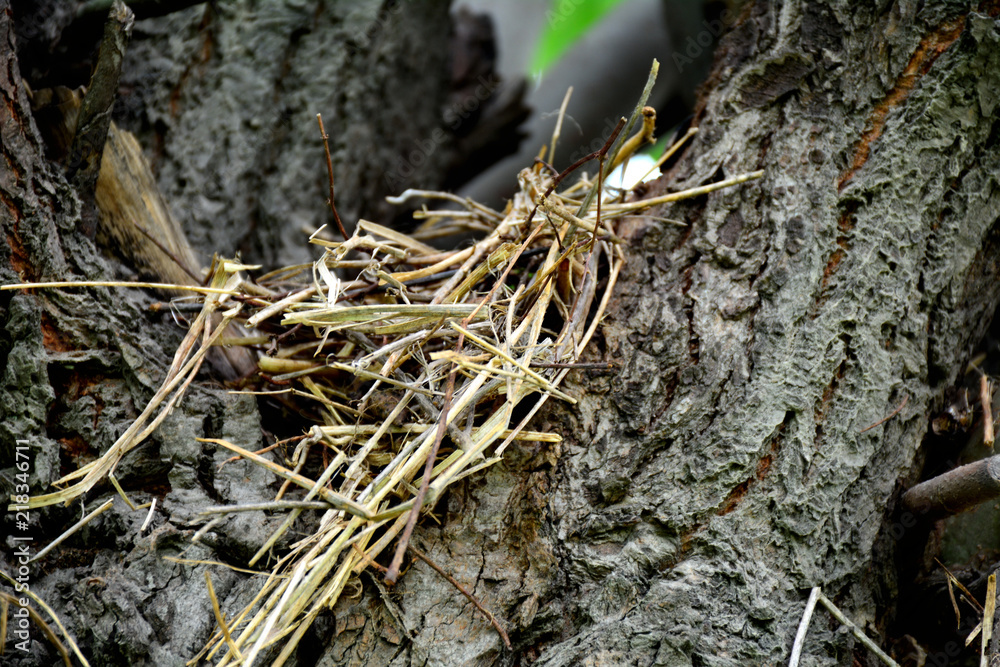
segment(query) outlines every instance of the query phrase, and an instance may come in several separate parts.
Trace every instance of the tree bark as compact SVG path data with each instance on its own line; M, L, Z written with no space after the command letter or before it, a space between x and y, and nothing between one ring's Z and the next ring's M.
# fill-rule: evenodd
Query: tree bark
M210 608L199 592L204 586L201 572L161 559L181 554L187 522L218 493L261 499L270 493L268 476L234 471L215 473L194 437L226 432L259 447L263 437L254 401L231 395L212 382L190 393L154 438L115 472L122 486L138 503L159 496L160 510L146 534L138 531L144 517L116 499L113 508L45 559L27 566L20 582L53 607L95 664L182 664L212 628ZM0 319L3 323L0 351L0 457L5 501L15 494L25 462L32 494L48 489L53 481L106 451L159 387L182 332L169 319L149 312L150 297L134 289L0 291ZM18 73L10 5L0 2L0 97L0 147L4 167L0 173L0 221L4 234L0 272L2 284L49 280L111 280L114 276L93 244L79 231L80 203L64 175L47 160ZM80 518L79 507L52 507L22 515L4 511L4 547L0 565L6 573L19 573L23 546L31 556ZM8 635L3 661L13 665L50 665L60 660L55 649L33 623L26 652L16 648ZM218 533L215 550L198 546L186 554L204 557L250 549L245 539L261 526L259 521L243 521ZM118 495L104 483L87 499L89 510ZM226 592L241 584L232 572L212 573Z
M307 233L332 220L327 204L328 177L316 114L322 113L330 140L339 211L348 222L362 217L384 222L395 213L383 198L407 188L434 185L448 165L453 138L440 129L448 92L449 3L373 0L194 3L182 0L171 5L194 5L156 18L161 3L137 2L133 40L125 56L115 122L136 135L146 150L162 191L195 247L205 254L205 264L214 252L228 257L241 250L247 260L275 266L310 261ZM78 3L71 0L15 2L19 33L35 39L18 50L30 54L26 78L73 87L89 82L62 58L89 58L88 35L100 36L100 12L74 17ZM55 56L45 51L50 43L61 44Z
M243 1L200 5L158 20L138 24L135 42L128 53L124 83L133 91L122 100L144 145L158 147L153 159L163 193L182 215L193 244L227 254L242 249L252 260L279 266L310 260L312 256L304 239L310 231L332 221L327 204L328 178L316 115L321 112L329 135L340 216L351 223L360 217L383 221L393 213L384 198L408 187L424 187L437 183L448 164L450 140L439 128L447 90L448 3L440 0L428 3L365 1L262 3Z
M380 216L386 207L382 196L401 186L439 183L449 159L447 136L412 160L417 141L436 134L447 89L447 3L218 3L219 15L206 3L161 18L139 21L124 68L118 118L141 135L168 200L202 253L232 253L242 246L261 260L291 262L293 240L299 258L307 256L301 225L319 226L328 219L328 180L315 113L323 111L334 154L339 208L345 216ZM191 544L200 508L220 502L260 502L276 494L276 479L265 473L222 464L229 456L205 450L196 437L224 437L258 450L264 442L260 417L252 397L232 395L208 378L188 393L147 444L130 454L114 474L135 503L159 499L149 530L139 532L146 513L130 510L107 483L85 498L89 510L114 497L114 507L26 571L28 588L54 608L93 665L183 665L205 645L215 622L205 588L205 570L228 613L249 603L260 582L224 568L179 564L168 557L244 564L277 526L274 520L247 516L213 530L200 544ZM105 452L159 388L183 331L168 314L152 314L147 305L159 298L133 289L0 291L0 486L5 497L21 493L18 463L27 456L31 494L51 490L51 482ZM59 168L48 161L21 82L14 31L41 42L72 41L74 2L19 3L20 15L0 0L0 155L0 219L5 241L0 247L0 284L45 280L111 280L114 274L93 244L79 232L81 203ZM52 507L29 512L26 528L5 511L0 569L17 574L22 545L33 555L80 518L79 507ZM15 647L16 636L7 636L4 665L50 665L60 661L58 652L33 623L27 653ZM25 73L45 64L36 47ZM50 71L38 75L50 83L56 75ZM14 593L5 580L0 592Z
M997 106L1000 87L1000 26L997 5L940 2L875 6L830 2L749 3L720 45L695 118L700 133L677 164L649 189L648 196L764 168L764 180L631 219L618 232L629 241L629 262L593 356L623 366L611 380L576 377L579 406L550 410L543 425L567 438L560 447L523 447L483 477L451 492L442 527L424 526L421 547L507 621L516 656L506 657L490 625L421 563L414 563L400 594L402 623L414 636L409 647L375 646L378 618L338 637L333 656L352 651L359 664L516 664L518 660L547 665L748 665L785 663L811 586L822 590L878 641L894 615L898 493L919 475L920 449L932 413L988 326L997 305L1000 198ZM814 620L804 650L809 665L843 665L867 653L828 621ZM898 416L865 432L908 399ZM683 229L662 222L663 218L685 221Z
M515 653L507 653L493 629L454 588L422 562L414 562L391 593L363 576L364 590L318 620L297 664L757 665L785 663L810 588L818 586L878 642L895 613L896 499L917 477L929 419L997 309L1000 238L1000 26L997 3L930 2L861 7L843 0L758 2L732 19L694 117L700 132L675 165L643 194L649 196L764 168L764 180L659 209L621 223L629 260L592 356L619 365L615 376L571 375L577 406L550 409L535 428L562 433L561 445L512 445L503 464L454 486L439 504L440 526L428 522L415 533L419 547L476 595L508 627ZM244 502L273 494L273 480L231 466L219 472L191 436L213 435L252 444L260 439L256 413L249 403L206 390L189 394L183 410L125 475L140 501L149 480L161 480L165 502L151 537L138 533L142 517L119 506L92 529L114 547L70 546L41 564L31 588L57 609L95 664L182 664L201 648L213 623L200 570L161 559L189 546L188 520L211 498ZM173 335L165 325L135 327L144 315L127 294L96 291L0 296L4 326L1 434L5 468L15 438L32 438L35 489L57 477L60 455L73 467L74 445L105 446L155 384ZM230 239L244 218L299 220L297 204L278 203L280 189L257 198L265 164L279 171L307 162L309 135L287 145L272 96L290 94L304 119L321 82L297 76L313 93L253 84L237 75L223 98L207 91L213 59L191 60L192 17L178 14L147 30L157 50L129 52L173 77L173 84L151 86L148 135L179 142L159 151L161 188L195 220L222 220L202 240ZM106 269L88 242L73 231L80 207L64 179L45 162L18 84L6 8L0 16L5 170L1 187L6 241L0 279L104 275ZM232 520L185 557L238 562L269 527ZM803 652L811 665L847 665L865 653L831 623L814 620ZM271 61L289 50L315 55L321 39L281 19L281 39L243 57L281 80ZM253 581L214 567L210 570L224 611L241 609L255 591ZM379 146L400 124L391 117L345 127L344 144ZM377 100L357 101L365 69L350 67L344 90L322 92L366 116L381 112ZM356 192L355 216L373 193L365 169L338 176L338 192ZM203 46L246 44L240 25L223 21ZM61 507L40 516L47 540L72 520ZM51 664L56 656L40 638L20 664ZM215 139L195 128L202 121L229 140L230 155L214 154ZM172 115L170 90L182 106L207 98L215 108ZM434 127L420 123L414 136L429 141ZM896 417L865 431L905 401ZM309 185L322 197L323 172ZM167 338L140 340L149 329Z

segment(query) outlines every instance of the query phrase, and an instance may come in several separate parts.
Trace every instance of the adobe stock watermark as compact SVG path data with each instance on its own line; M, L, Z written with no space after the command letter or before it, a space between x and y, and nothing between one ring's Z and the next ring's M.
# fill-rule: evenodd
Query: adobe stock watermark
M31 557L30 544L32 540L30 533L30 514L29 509L30 487L29 482L31 466L30 442L26 440L16 439L14 466L16 470L14 477L15 482L11 508L16 512L13 532L10 538L14 545L14 552L11 561L13 568L12 576L14 583L15 601L10 623L13 634L17 641L13 644L16 650L27 653L31 646L29 611L29 598L25 594L30 588L30 573L29 564Z
M385 180L391 191L396 192L403 185L407 183L418 168L425 164L441 145L447 143L451 136L444 128L438 127L431 133L430 137L415 141L413 148L398 158L395 165L385 173ZM450 130L454 131L489 99L503 82L497 74L479 76L479 84L474 91L447 107L443 114L444 125Z
M692 64L706 52L726 30L735 23L739 15L727 7L721 13L718 19L702 20L703 29L695 35L689 35L683 45L683 51L675 50L672 54L672 59L679 73L684 71L686 67Z

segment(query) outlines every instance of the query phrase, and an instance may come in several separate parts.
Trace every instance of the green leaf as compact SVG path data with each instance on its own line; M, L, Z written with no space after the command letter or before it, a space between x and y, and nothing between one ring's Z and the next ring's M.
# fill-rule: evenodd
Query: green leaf
M546 26L536 47L529 70L530 74L537 77L559 59L590 29L622 0L552 0L550 9L546 13Z

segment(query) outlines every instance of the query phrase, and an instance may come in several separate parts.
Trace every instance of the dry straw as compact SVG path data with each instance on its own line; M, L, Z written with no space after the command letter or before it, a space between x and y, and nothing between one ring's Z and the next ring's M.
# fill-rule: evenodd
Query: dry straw
M274 666L284 664L317 615L330 608L367 566L383 570L388 581L394 580L419 510L432 506L451 483L499 462L506 447L515 439L556 442L560 436L525 431L528 421L550 397L575 402L559 385L572 369L595 366L578 362L604 314L625 258L614 229L614 220L643 207L602 193L604 167L624 161L640 142L624 142L637 120L651 129L646 101L655 77L656 67L625 131L596 154L598 178L581 175L569 187L542 161L518 174L520 190L503 212L446 193L409 191L391 201L423 200L422 225L410 236L361 219L351 237L336 242L316 233L311 240L324 251L314 265L284 268L249 282L241 277L247 267L219 261L212 272L212 291L204 296L204 307L176 355L165 384L141 416L104 457L61 480L75 485L32 501L32 507L70 500L91 488L154 429L187 388L213 342L268 347L258 366L272 397L309 416L314 425L285 461L221 440L206 440L274 473L283 483L272 505L209 508L210 515L265 510L284 512L286 519L251 559L250 566L271 556L274 546L305 512L322 512L309 523L311 533L280 553L250 606L227 620L212 597L220 629L191 664L204 659L218 665L252 665L266 654ZM443 252L428 243L446 234L472 231L481 236L472 246ZM257 330L246 338L222 337L231 320ZM375 562L395 541L397 554L388 570ZM428 208L426 202L446 204L440 210Z

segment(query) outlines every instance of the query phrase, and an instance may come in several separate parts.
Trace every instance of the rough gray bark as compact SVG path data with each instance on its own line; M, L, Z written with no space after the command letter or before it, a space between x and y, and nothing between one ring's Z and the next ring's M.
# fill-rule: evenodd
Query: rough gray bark
M899 484L913 478L929 414L996 310L998 265L1000 30L995 3L899 2L883 9L842 0L751 3L721 47L696 120L702 131L673 170L651 188L651 194L765 168L765 180L631 220L619 232L629 240L629 263L594 354L622 365L612 378L576 376L572 389L582 401L571 409L552 409L537 427L558 430L567 439L559 446L512 446L503 465L458 485L442 501L440 526L425 524L417 536L422 549L464 583L506 623L516 649L508 656L489 624L456 591L420 562L408 570L392 595L368 584L357 599L345 596L329 617L320 617L298 664L777 665L786 659L802 606L817 584L869 632L879 633L894 610L893 543L883 530L893 522ZM216 435L254 446L258 418L245 402L196 389L150 448L126 459L128 489L148 488L157 479L166 495L152 536L139 536L141 516L119 507L38 569L36 591L57 609L99 664L181 664L202 646L212 624L200 569L164 561L189 545L188 521L210 496L237 502L273 494L273 481L242 466L213 471L221 455L201 451L191 436ZM147 398L171 349L170 331L157 344L140 338L160 325L135 328L144 315L124 296L103 291L1 296L5 467L11 441L28 433L36 452L33 483L40 487L57 476L58 456L85 441L99 450ZM149 84L157 103L142 106L167 138L187 136L160 157L161 184L174 204L204 223L217 213L227 236L244 215L296 219L297 205L251 202L265 166L313 163L299 149L321 150L304 129L300 144L281 144L250 120L274 109L258 98L278 93L236 76L229 97L210 97L215 106L235 114L230 124L205 111L170 116L168 87ZM40 159L41 148L10 72L9 13L3 12L3 279L104 275L92 246L72 232L80 211L66 182ZM147 28L148 62L183 83L211 79L191 58L180 14ZM240 564L265 528L247 519L217 528L215 541L184 554ZM850 641L815 620L805 652L811 664L849 664ZM252 593L254 583L220 568L210 569L225 612L239 611ZM41 514L46 538L76 518L75 508ZM197 118L228 136L230 157L196 132ZM240 26L221 24L207 43L236 46ZM41 641L23 664L52 664L54 653ZM360 134L382 140L379 128L399 129L375 119ZM286 50L262 41L260 65ZM910 397L898 417L861 433ZM94 323L92 313L107 309L121 318ZM381 102L345 96L345 108ZM682 230L658 221L659 216L688 222ZM339 173L338 193L355 191ZM264 115L263 128L288 128ZM185 180L220 174L220 183ZM322 202L322 170L313 186Z
M561 448L522 448L499 467L450 494L444 526L422 530L423 547L507 621L519 657L507 658L489 625L419 562L404 579L400 599L402 624L415 635L409 648L375 640L383 620L355 621L337 640L331 656L353 651L358 664L509 664L518 660L547 665L747 665L785 662L809 589L817 585L876 637L894 613L893 540L883 531L893 523L898 487L912 481L929 415L987 326L997 304L1000 199L997 107L1000 88L1000 26L996 4L964 2L882 4L835 2L752 2L721 46L697 116L698 139L652 194L765 168L765 180L652 214L690 223L682 230L648 218L632 219L620 231L630 242L630 261L596 356L623 364L613 380L577 378L578 407L550 412L546 426L567 436ZM814 621L805 650L810 665L851 664L852 642L824 621ZM908 398L897 418L863 432ZM364 601L339 613L363 618Z
M383 198L406 187L432 185L447 164L447 145L439 129L447 88L448 3L364 1L261 3L243 1L201 5L166 17L137 23L122 83L134 91L121 102L132 110L142 144L157 147L154 163L164 193L182 219L195 246L226 253L242 249L263 262L289 264L310 258L303 231L330 222L327 200L328 178L315 114L322 113L330 137L340 214L346 222L362 217L384 220L390 211Z
M254 403L208 383L192 392L156 437L117 471L123 486L139 503L159 495L162 508L146 535L138 533L143 517L120 502L57 552L30 567L29 588L54 607L96 664L182 664L211 629L210 608L198 591L205 585L200 571L161 559L165 555L179 555L187 546L187 523L214 493L260 499L269 494L267 477L233 470L216 473L193 438L218 433L260 444L260 424ZM129 290L85 289L68 291L0 292L0 412L0 455L4 506L14 488L15 440L27 441L32 491L39 492L64 473L106 451L160 384L181 332L166 319L143 311L150 296ZM4 66L0 84L3 169L0 173L0 219L6 243L0 244L0 280L3 284L44 280L108 280L113 276L91 242L79 232L80 204L64 176L47 163L17 71L10 7L0 2L0 57ZM6 573L17 571L14 537L28 535L31 554L80 518L80 507L56 507L31 512L28 531L15 526L15 514L3 512L4 547L0 565ZM245 551L262 523L248 520L218 532L217 553L201 545L184 554L196 558ZM34 626L29 653L18 651L8 636L4 664L49 665L58 660L57 653ZM243 584L230 572L213 573L223 589L235 595ZM88 500L90 510L115 493L104 484Z
M440 129L448 92L448 1L361 0L265 2L240 1L199 4L156 18L157 6L137 2L132 42L127 50L115 118L119 126L135 133L146 150L163 192L193 243L209 259L214 251L229 256L241 249L251 261L285 265L310 259L305 231L331 221L327 205L328 175L315 114L322 113L330 140L340 213L347 222L362 217L383 221L394 213L383 199L388 194L437 183L450 158L451 136ZM35 39L28 53L38 59L43 46L61 40L71 46L87 40L78 33L88 29L100 36L99 13L72 20L78 4L73 0L20 1L19 32ZM59 72L41 71L35 76L49 82ZM26 74L42 66L28 60ZM85 80L56 82L74 87ZM89 55L76 45L75 58Z
M426 34L447 35L447 4L341 3L219 3L220 15L204 4L164 18L139 22L123 75L126 108L118 112L142 131L170 202L202 249L232 252L245 236L288 262L289 247L303 248L298 226L325 222L327 177L315 114L323 111L335 156L340 206L345 215L378 215L394 173L397 187L443 177L447 142L435 143L414 173L391 172L440 124L441 103L447 92L446 39L426 40ZM214 624L201 567L164 560L172 556L243 564L281 520L244 516L212 531L202 545L190 545L199 508L219 502L255 502L275 495L274 477L238 466L218 467L228 456L195 442L197 437L223 437L255 449L264 446L260 420L253 398L231 395L207 378L191 390L155 436L120 465L116 475L136 503L160 499L150 531L139 533L145 513L131 511L121 502L40 562L30 566L30 589L54 607L94 665L182 665L203 647ZM168 315L153 315L144 307L158 296L128 290L85 289L68 291L0 292L0 486L6 499L15 488L15 440L29 441L31 492L43 492L57 478L106 451L158 388L182 333ZM10 4L0 0L0 154L1 282L113 278L94 245L79 233L80 203L61 171L48 162L21 85ZM30 550L35 552L80 518L79 506L31 511ZM259 582L228 570L210 567L215 588L228 613L247 605ZM60 658L34 625L30 653L22 654L9 638L3 664L51 665ZM68 24L73 3L54 2L22 32L51 37ZM25 535L5 511L0 569L16 572L15 537ZM103 484L86 498L89 510L117 494ZM424 104L412 104L420 90Z

